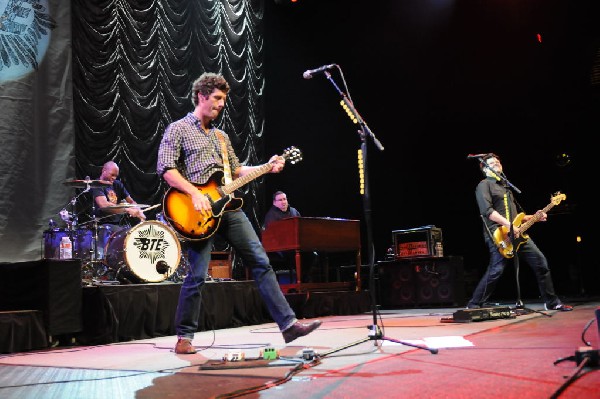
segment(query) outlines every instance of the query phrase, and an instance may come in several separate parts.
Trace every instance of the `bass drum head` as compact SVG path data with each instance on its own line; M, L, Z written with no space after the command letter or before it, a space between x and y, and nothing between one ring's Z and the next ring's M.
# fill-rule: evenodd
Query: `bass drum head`
M104 252L106 264L115 271L117 279L124 279L134 283L162 282L171 276L177 269L181 256L181 247L174 231L166 225L156 221L146 221L131 228L118 231L111 236Z

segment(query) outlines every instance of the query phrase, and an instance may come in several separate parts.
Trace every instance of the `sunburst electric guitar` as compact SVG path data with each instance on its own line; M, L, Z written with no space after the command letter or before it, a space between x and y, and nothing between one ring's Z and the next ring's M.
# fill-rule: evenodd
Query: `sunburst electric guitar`
M494 241L500 253L506 258L512 258L521 245L525 243L530 238L524 232L542 217L537 213L522 225L521 223L526 213L519 213L513 221L513 226L520 227L520 236L513 241L510 237L510 230L508 227L504 226L497 228L493 235ZM558 192L551 197L551 202L542 210L545 214L553 207L566 199L566 195Z
M220 223L221 218L224 212L238 209L243 205L243 200L234 196L235 191L251 181L269 172L272 167L272 163L265 163L249 173L224 185L223 172L214 173L206 184L196 186L209 200L212 205L212 215L206 216L195 210L190 196L172 187L168 189L163 199L163 213L169 224L185 239L196 241L207 239L214 234ZM288 163L294 164L302 160L301 151L295 147L286 148L282 155Z

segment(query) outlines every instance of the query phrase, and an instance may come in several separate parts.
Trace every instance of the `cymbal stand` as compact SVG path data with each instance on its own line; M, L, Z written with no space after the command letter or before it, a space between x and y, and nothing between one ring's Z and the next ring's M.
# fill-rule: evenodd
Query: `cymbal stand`
M79 242L76 238L77 235L78 223L77 202L80 196L81 196L90 190L89 183L86 189L69 200L68 204L59 212L60 217L67 225L67 229L68 235L72 243L73 247L73 254L75 255L79 253ZM71 204L71 212L67 212L67 205Z
M99 231L99 223L100 219L96 214L96 208L95 203L93 198L92 201L92 216L93 214L92 224L91 254L90 262L92 270L92 280L97 279L107 273L107 267L104 263L102 259L99 259L98 251Z
M91 240L90 259L82 265L82 282L87 285L93 285L93 281L101 274L104 274L105 270L101 271L99 266L103 266L102 261L98 259L98 252L97 248L98 236L98 222L99 220L96 214L96 208L94 199L92 197L92 216L91 227L92 233ZM91 187L90 183L86 183L86 188L80 195L90 191ZM86 181L90 179L87 177Z

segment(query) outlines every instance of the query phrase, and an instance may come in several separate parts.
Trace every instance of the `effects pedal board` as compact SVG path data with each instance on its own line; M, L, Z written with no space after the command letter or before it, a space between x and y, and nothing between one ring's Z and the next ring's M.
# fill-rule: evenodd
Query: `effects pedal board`
M453 315L453 322L474 322L490 320L514 318L516 317L515 313L511 311L510 307L494 307L490 308L468 309L460 310L456 311Z

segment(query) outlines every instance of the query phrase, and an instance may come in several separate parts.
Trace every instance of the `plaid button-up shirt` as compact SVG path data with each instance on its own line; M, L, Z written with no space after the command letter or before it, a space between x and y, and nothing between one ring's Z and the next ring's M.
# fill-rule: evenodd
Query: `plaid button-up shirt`
M200 122L192 113L188 113L185 117L170 124L165 131L159 147L157 166L157 173L161 176L169 169L178 169L182 176L192 183L197 184L205 184L215 172L219 171L223 172L223 159L221 153L221 145L216 134L217 128L212 128L207 134L200 126ZM238 158L234 151L228 135L224 132L219 130L225 140L228 153L228 159L232 173L241 166Z

